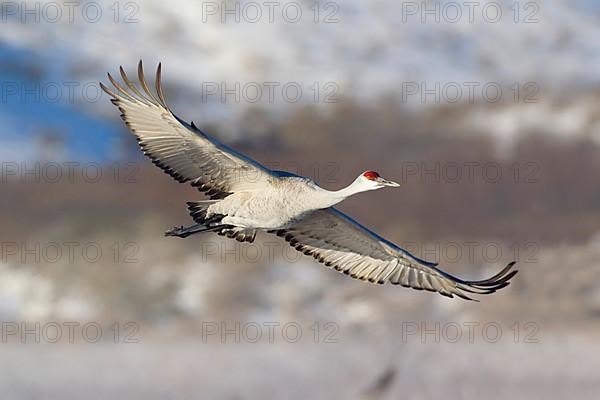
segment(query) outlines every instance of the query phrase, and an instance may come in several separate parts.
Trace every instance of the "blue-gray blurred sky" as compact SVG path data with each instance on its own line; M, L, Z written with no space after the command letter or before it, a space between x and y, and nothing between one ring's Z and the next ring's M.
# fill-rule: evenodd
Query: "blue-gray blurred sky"
M510 1L482 2L470 8L462 2L411 2L367 1L321 2L317 16L312 1L282 2L273 10L271 23L270 9L258 1L260 16L251 8L240 10L238 23L235 16L224 12L223 6L233 10L236 3L147 0L143 2L84 2L70 8L61 3L45 2L4 3L0 36L0 77L3 82L0 118L3 128L0 155L26 159L37 156L30 139L36 134L55 130L66 139L70 159L109 159L120 129L106 95L97 99L95 83L122 64L132 73L138 60L143 58L150 74L158 61L164 62L166 86L178 95L171 99L172 107L188 119L218 124L224 136L241 136L240 121L245 110L260 105L271 118L280 118L285 112L312 101L311 85L334 82L339 90L336 96L350 97L366 104L384 95L402 97L403 82L422 82L432 88L436 83L498 82L505 88L535 81L545 102L557 93L583 92L600 84L600 4L590 0L565 0L517 3ZM560 116L549 106L521 107L519 112L482 117L496 122L486 130L498 137L515 136L518 124L538 125L567 135L576 133L590 111L576 96ZM277 95L271 103L264 94L258 102L225 100L217 96L202 97L205 82L217 82L233 87L235 83L298 82L305 92L299 104L280 100ZM298 22L291 22L287 3L299 4L303 14ZM411 95L407 104L426 107L437 104ZM438 4L438 16L426 14ZM472 124L482 123L474 114ZM326 112L329 105L317 102ZM503 14L496 18L497 5ZM252 2L240 2L238 8Z

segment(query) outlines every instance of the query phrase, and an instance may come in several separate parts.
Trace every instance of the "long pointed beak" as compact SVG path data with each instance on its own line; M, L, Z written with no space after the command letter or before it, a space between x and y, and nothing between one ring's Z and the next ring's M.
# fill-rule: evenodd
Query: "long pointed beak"
M401 184L392 181L386 180L382 178L381 181L382 184L386 186L393 187L399 187L400 185Z

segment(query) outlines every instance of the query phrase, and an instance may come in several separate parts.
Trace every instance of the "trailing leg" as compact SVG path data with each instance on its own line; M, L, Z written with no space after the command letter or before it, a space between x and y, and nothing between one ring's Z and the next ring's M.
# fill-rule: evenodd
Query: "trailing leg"
M207 226L203 224L196 224L189 227L185 227L181 226L179 227L175 227L165 232L165 236L173 236L183 238L187 237L194 234L202 232L217 231L224 229L230 228L230 225L223 225Z

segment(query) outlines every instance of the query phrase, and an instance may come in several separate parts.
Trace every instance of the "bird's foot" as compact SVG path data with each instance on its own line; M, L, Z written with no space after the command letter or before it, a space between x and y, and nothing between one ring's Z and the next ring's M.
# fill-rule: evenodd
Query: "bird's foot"
M171 236L184 238L188 236L187 229L182 225L178 227L173 227L173 228L165 232L164 236Z

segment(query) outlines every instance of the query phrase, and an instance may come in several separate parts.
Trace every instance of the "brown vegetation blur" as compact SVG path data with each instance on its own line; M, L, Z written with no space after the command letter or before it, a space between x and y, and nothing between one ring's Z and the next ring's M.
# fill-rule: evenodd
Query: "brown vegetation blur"
M443 107L423 112L408 112L388 98L369 108L344 100L327 116L308 106L288 117L282 124L266 123L263 131L243 136L244 140L230 145L268 165L309 176L331 190L345 186L364 170L375 169L387 178L402 182L401 188L358 195L339 207L367 226L400 245L418 242L417 255L427 258L427 244L461 243L471 241L490 241L501 243L505 253L497 264L462 257L457 263L437 258L448 271L466 276L479 276L511 260L510 246L517 245L521 272L513 285L495 297L486 298L482 309L504 307L504 316L526 310L555 322L566 317L594 322L593 316L600 311L600 300L595 279L598 265L593 256L600 218L600 190L595 174L600 166L599 146L585 138L561 139L538 132L525 132L521 139L503 149L483 132L468 132L462 123L471 108L465 106ZM261 306L262 281L274 269L289 274L288 266L262 261L246 267L238 263L216 261L208 266L184 264L201 258L200 242L220 240L215 234L199 235L183 240L162 237L165 229L190 222L184 201L202 199L202 195L189 186L178 184L140 155L134 161L139 168L133 176L137 183L116 183L107 175L97 183L85 182L78 173L75 183L64 179L57 183L24 183L13 180L3 185L2 206L2 242L100 241L139 244L138 264L55 264L11 262L12 268L29 268L60 286L55 298L85 288L85 297L94 299L96 316L121 314L146 321L176 318L181 313L174 302L184 279L182 269L208 268L218 276L219 286L204 294L209 305L203 310L210 315L243 315ZM409 306L438 300L435 295L398 288L373 287L327 270L305 257L298 273L309 274L315 287L312 296L319 300L333 284L344 290L366 292L375 300L416 298ZM495 169L484 177L481 166L490 163L500 167L502 178L496 179ZM408 173L409 168L422 168L423 162L430 171L439 162L438 173ZM238 275L242 269L252 285L235 283L227 277ZM444 166L461 165L462 176L457 182L455 170L443 170ZM126 146L137 147L134 139L123 129ZM165 279L148 284L151 270ZM478 163L470 182L466 164ZM185 317L199 320L207 315L200 312ZM218 135L218 127L206 127L208 133ZM265 233L260 240L276 240ZM304 312L301 301L294 312Z

